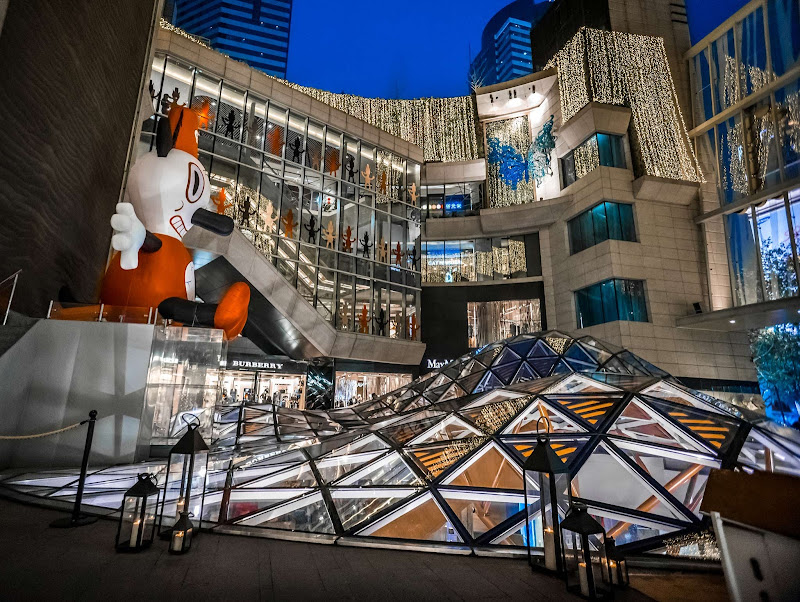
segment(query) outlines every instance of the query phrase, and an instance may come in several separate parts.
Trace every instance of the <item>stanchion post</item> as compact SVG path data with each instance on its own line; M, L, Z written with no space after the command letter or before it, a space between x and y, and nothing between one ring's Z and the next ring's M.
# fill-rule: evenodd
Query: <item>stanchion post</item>
M81 424L88 423L86 439L83 455L80 475L75 502L71 517L58 519L52 522L50 526L57 528L68 528L82 526L91 524L97 521L97 517L81 514L81 506L82 500L88 468L89 457L90 453L97 414L96 409L89 412L89 418L81 422Z

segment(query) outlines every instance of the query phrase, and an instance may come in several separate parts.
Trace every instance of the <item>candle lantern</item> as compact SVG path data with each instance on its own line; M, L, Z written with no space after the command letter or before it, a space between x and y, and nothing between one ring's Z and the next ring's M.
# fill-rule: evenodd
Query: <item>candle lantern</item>
M125 492L121 509L115 548L119 551L138 551L149 546L154 538L156 527L156 521L160 491L152 479L152 474L139 474L136 483Z
M187 424L187 431L170 451L167 469L164 495L161 512L160 535L164 538L171 538L173 529L182 521L191 523L188 517L193 516L202 521L208 457L208 447L199 433L199 423Z
M601 558L604 565L603 581L610 586L625 587L629 586L629 581L627 563L624 557L617 548L613 537L607 536L604 542L603 550L601 550Z
M194 531L194 527L189 517L188 512L180 512L180 516L170 531L170 540L169 553L182 554L188 552L191 546Z
M529 563L532 564L531 547L544 547L544 568L561 574L563 568L561 533L559 529L559 507L566 509L568 505L569 485L570 480L568 467L550 446L548 434L543 434L538 437L537 443L523 466L526 517L525 532ZM535 518L540 514L540 529Z
M604 586L604 558L607 562L604 548L605 532L601 524L589 515L584 505L576 503L572 506L561 524L564 556L564 574L568 591L575 593L592 600L604 599L610 596L610 587Z

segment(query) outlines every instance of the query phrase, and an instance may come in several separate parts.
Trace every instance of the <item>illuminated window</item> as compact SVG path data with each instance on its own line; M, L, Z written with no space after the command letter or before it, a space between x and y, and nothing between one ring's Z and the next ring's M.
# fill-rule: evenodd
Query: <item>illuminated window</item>
M536 332L542 330L540 299L497 301L485 302L469 302L467 306L469 348L481 347L492 342L520 334Z
M591 209L584 212L569 221L568 225L571 253L574 254L607 240L636 241L635 230L632 205L612 202L604 202Z
M577 327L582 328L618 320L648 322L644 290L644 282L639 280L609 279L575 292L577 319Z

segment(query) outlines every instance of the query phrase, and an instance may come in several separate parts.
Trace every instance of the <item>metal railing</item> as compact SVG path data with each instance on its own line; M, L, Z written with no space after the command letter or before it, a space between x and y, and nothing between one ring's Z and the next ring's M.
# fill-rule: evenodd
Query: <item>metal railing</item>
M11 305L15 291L19 276L22 270L20 269L0 282L0 310L3 314L2 326L6 324L9 316ZM6 302L5 297L7 291L8 296Z

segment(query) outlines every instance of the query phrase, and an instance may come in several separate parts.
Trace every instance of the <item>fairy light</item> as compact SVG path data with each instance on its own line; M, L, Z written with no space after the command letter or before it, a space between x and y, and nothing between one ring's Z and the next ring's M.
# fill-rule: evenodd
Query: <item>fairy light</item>
M631 141L642 161L644 174L653 176L697 182L704 180L689 140L684 118L681 111L662 38L583 28L551 60L547 67L557 67L563 123L567 121L590 102L629 106L631 110Z
M509 266L511 274L519 272L527 272L526 251L525 242L511 239L509 243L508 253L509 257Z
M740 153L740 149L744 148L743 141L743 131L741 122L737 122L732 126L728 126L727 137L724 148L721 140L719 145L720 163L727 172L728 178L730 182L730 186L733 191L743 194L748 194L747 175L744 160L744 154ZM720 136L725 135L720 132ZM724 156L727 151L727 157Z
M475 256L475 265L477 274L489 277L493 277L493 253L490 251L476 251Z
M580 179L595 169L600 165L598 144L596 136L592 136L586 142L575 148L573 153L575 168L575 173L576 179Z

